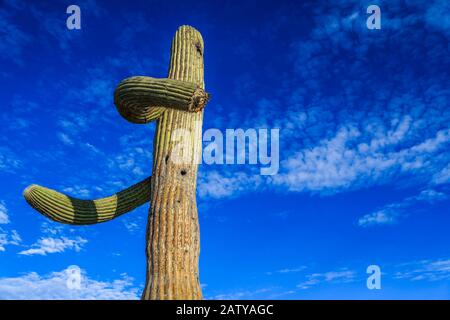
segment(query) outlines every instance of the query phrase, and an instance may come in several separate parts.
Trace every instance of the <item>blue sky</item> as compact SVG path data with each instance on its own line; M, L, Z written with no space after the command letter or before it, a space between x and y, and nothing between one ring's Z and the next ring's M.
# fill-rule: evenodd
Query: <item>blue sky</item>
M445 1L319 1L301 2L233 1L228 2L88 1L2 1L0 8L0 298L77 298L138 299L145 281L145 229L148 205L107 223L85 227L63 226L46 219L27 206L21 195L27 184L38 183L84 199L106 196L150 175L154 124L134 125L121 118L113 104L113 89L124 78L136 75L166 77L171 39L178 26L188 23L201 31L205 42L205 84L213 98L205 109L204 128L280 128L280 170L276 176L261 176L256 165L200 165L197 191L201 232L200 278L205 298L242 299L384 299L450 298L450 102L450 5ZM81 6L81 30L66 29L66 7L72 3ZM382 290L366 289L366 267L376 264L382 271ZM381 30L366 29L366 8L373 3L381 7ZM67 268L74 265L83 271L82 289L70 291L66 286Z

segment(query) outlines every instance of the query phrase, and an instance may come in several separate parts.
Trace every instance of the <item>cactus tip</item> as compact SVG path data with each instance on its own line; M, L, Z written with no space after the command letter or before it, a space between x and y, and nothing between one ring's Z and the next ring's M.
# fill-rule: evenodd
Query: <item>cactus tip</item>
M197 112L201 111L205 106L206 104L210 99L210 95L201 88L197 88L194 92L193 96L192 96L189 108L190 111Z
M28 200L30 196L33 191L34 190L39 186L35 184L32 184L30 185L24 189L23 194L24 198Z

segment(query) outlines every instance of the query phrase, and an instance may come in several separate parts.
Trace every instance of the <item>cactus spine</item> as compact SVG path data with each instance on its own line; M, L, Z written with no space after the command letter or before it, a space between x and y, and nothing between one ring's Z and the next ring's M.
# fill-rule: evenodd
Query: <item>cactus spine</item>
M147 273L146 284L142 295L142 299L201 299L202 295L199 280L198 260L199 256L199 229L196 199L196 184L199 159L201 152L203 109L210 96L204 91L203 68L203 40L199 32L190 26L180 26L172 40L171 55L168 79L158 79L140 76L125 79L117 87L114 94L114 101L119 113L130 122L141 124L157 120L157 126L154 139L153 172L152 176L132 186L109 197L93 200L81 200L38 185L30 185L24 192L24 197L30 205L45 216L57 222L75 225L93 224L108 221L134 209L150 200L146 250L147 260ZM189 137L182 163L174 159L173 152L177 143L175 134L176 130L181 130Z

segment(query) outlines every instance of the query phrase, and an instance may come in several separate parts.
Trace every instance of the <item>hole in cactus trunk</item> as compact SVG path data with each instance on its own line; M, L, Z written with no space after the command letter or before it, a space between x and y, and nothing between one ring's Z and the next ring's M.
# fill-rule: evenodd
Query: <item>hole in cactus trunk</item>
M203 53L202 50L200 42L196 42L195 46L197 50L198 53L202 56Z

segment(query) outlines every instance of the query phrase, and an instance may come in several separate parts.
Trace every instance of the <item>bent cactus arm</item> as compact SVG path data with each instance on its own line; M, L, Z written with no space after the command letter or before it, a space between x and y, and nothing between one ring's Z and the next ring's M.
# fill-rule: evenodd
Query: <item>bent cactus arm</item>
M99 223L109 221L142 205L150 200L150 192L151 176L144 180L108 197L91 200L83 200L72 197L51 189L37 185L31 185L24 190L24 197L29 204L40 213L54 221L66 224L77 225L86 225Z
M160 117L163 111L169 108L193 112L197 112L203 109L209 99L209 95L199 86L194 83L172 79L159 79L142 76L136 76L121 81L117 87L114 94L114 102L120 114L126 119L131 122L140 124L152 121Z

